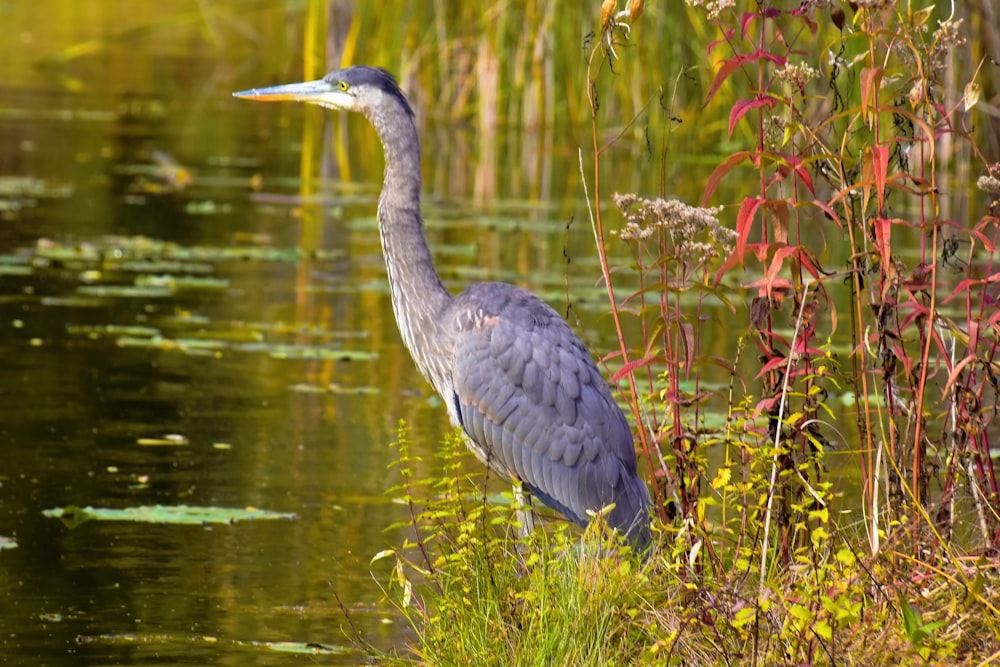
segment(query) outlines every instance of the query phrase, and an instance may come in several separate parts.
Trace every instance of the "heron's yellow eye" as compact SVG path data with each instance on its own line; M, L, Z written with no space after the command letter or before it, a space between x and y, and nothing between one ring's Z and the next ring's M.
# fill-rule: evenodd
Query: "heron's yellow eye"
M342 91L347 91L349 87L348 83L344 81L340 81L338 84L339 89Z

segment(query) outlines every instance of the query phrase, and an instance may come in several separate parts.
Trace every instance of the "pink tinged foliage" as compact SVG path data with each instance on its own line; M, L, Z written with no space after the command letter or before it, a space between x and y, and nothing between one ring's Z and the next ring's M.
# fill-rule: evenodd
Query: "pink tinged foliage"
M782 12L781 10L773 7L765 7L760 11L750 12L746 12L742 14L740 19L741 37L746 38L750 27L754 19L761 18L771 19L780 16Z
M794 172L802 184L809 190L810 194L815 195L815 191L812 178L805 166L804 162L797 156L787 153L770 154L779 160L778 166L775 172L768 180L765 184L766 188L786 178L788 174Z
M950 295L942 301L942 306L950 302L950 301L968 291L974 287L982 287L992 283L1000 283L1000 272L996 272L984 278L980 279L964 279L957 285ZM1000 312L993 314L989 321L994 322L1000 317Z
M778 100L772 96L764 94L760 94L752 99L746 99L737 101L732 107L730 111L728 131L731 138L736 125L743 116L748 112L754 109L762 107L772 108L777 104Z
M745 65L762 59L770 61L776 64L780 67L784 67L787 61L785 57L776 55L759 49L751 53L743 54L739 54L724 60L715 77L710 87L705 102L705 106L709 103L730 75Z
M703 196L701 206L707 207L712 196L717 188L723 177L737 165L752 156L751 151L739 151L729 156L722 164L715 168L706 181L706 187Z
M648 366L658 360L659 356L655 354L649 354L639 359L631 360L624 365L610 378L610 383L615 384L630 374L640 369Z

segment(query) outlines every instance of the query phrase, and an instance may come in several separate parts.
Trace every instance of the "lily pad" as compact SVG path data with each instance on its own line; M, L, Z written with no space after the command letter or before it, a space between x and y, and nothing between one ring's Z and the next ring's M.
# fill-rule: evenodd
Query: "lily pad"
M156 288L163 287L173 292L183 289L200 290L222 290L229 287L229 280L206 277L200 277L177 275L148 275L135 278L135 286L140 287Z
M188 438L180 434L168 434L161 437L146 437L137 439L137 444L144 446L184 446L190 444Z
M334 349L323 346L298 345L263 342L258 343L248 343L235 346L234 349L246 352L263 352L276 359L303 360L367 361L377 358L377 354L370 351L356 350Z
M230 524L239 521L264 520L294 520L298 517L293 513L277 512L255 508L229 508L188 506L182 505L172 506L157 505L123 508L103 508L70 506L42 511L46 517L60 519L70 527L75 527L89 520L108 521L125 521L146 523L195 525L216 524Z
M136 325L118 325L114 324L102 325L85 325L67 324L66 327L68 333L72 335L81 335L96 339L103 336L123 336L146 337L153 337L161 333L158 329L151 327Z
M94 308L107 305L107 299L100 297L72 296L55 296L51 297L42 297L40 300L41 305L46 306L68 307L75 308Z
M324 385L317 385L306 383L298 383L290 387L290 390L297 393L312 394L363 395L377 395L379 391L378 387L366 386L345 387L337 383L331 383Z
M77 292L86 296L128 298L165 298L173 295L173 290L166 286L160 285L152 285L148 286L138 285L131 286L127 285L87 285L77 287Z
M315 655L324 654L349 654L353 650L342 646L309 642L272 641L252 640L228 640L210 635L192 635L157 633L115 633L96 635L82 635L76 638L80 644L101 644L117 646L139 645L148 647L153 646L176 647L205 645L206 646L225 646L248 650L266 649L279 652Z
M21 276L30 276L33 272L33 268L29 266L20 266L16 265L0 264L0 275Z
M315 654L343 654L348 651L342 647L325 645L313 642L289 642L260 642L258 645L278 652L317 655Z

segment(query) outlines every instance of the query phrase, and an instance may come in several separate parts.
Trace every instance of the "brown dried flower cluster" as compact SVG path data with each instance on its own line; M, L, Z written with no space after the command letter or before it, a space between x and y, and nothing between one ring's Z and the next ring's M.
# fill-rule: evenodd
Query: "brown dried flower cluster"
M949 19L939 23L939 27L933 35L933 44L930 54L930 63L932 70L936 75L942 73L946 68L954 47L964 45L967 39L961 30L962 19L955 20Z
M729 253L735 243L736 233L721 224L718 219L721 207L708 208L694 207L675 199L644 199L635 194L624 194L614 193L613 199L627 221L624 227L613 234L626 241L641 241L649 238L660 229L668 234L677 255L696 263Z

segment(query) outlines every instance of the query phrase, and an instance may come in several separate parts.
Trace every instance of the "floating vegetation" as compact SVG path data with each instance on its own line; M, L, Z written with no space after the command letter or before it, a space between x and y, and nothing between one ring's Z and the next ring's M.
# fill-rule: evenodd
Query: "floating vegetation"
M349 651L343 647L326 645L313 642L253 642L253 645L263 647L275 651L286 653L292 653L316 655L317 654L343 654Z
M226 508L178 505L174 506L157 505L123 508L103 508L70 506L43 510L43 516L60 519L68 526L73 528L87 521L120 521L163 524L201 525L212 524L230 524L241 521L272 520L294 520L298 517L293 513L278 512L250 507L246 508Z
M141 446L185 446L190 444L189 438L181 434L167 434L157 438L141 438L137 439L137 444Z
M160 330L152 327L135 325L86 325L66 324L68 334L86 336L95 339L105 336L121 336L152 337L160 334Z
M214 265L206 262L187 262L176 260L139 260L122 262L116 267L119 271L147 274L209 274L215 271Z
M264 352L273 358L280 359L354 361L369 361L377 358L377 354L370 351L334 349L323 346L315 346L263 342L259 343L248 343L234 346L234 349L251 352Z
M227 203L222 203L211 200L205 200L199 202L191 201L186 204L184 209L186 214L191 215L206 216L228 214L232 212L232 205Z
M173 289L160 285L82 285L77 287L77 291L86 296L91 296L111 298L165 298L173 295Z
M44 199L68 198L75 192L72 184L53 184L41 179L19 176L2 176L0 180L0 196L5 197L22 198L26 197Z
M206 316L194 313L190 311L180 309L162 318L161 323L169 325L181 327L188 326L207 326L212 323L212 319ZM231 325L233 328L244 325L239 323Z
M277 322L257 322L233 323L233 327L239 327L261 332L281 334L306 335L326 338L347 339L366 339L370 336L370 332L363 330L333 330L317 325L309 323L275 321Z
M543 234L566 233L566 221L556 220L527 221L522 218L513 217L493 216L471 212L463 212L454 216L439 216L429 215L425 220L425 227L430 230L462 228L467 229L484 229L496 232L515 232L522 231ZM352 231L373 231L377 229L377 218L373 216L365 216L351 219L345 223L346 228Z
M298 383L290 387L290 390L297 393L312 394L361 395L375 395L379 393L379 388L371 386L345 387L337 383L331 383L324 385L317 385L306 383Z
M238 328L219 332L204 338L182 337L173 338L163 334L159 328L145 326L99 325L66 325L69 334L89 337L94 340L104 337L116 337L115 344L123 348L145 348L166 351L176 351L193 356L215 356L224 351L251 353L262 353L276 359L303 360L370 361L377 358L377 353L366 350L351 350L330 347L322 344L310 345L298 343L285 343L260 340L262 334L252 329ZM342 338L366 338L366 333L333 332L340 333ZM277 323L270 326L279 327L284 326Z
M49 296L40 298L39 303L44 306L78 307L87 308L94 308L108 304L108 299L94 296L73 296Z
M223 640L213 635L187 635L156 633L109 633L97 635L81 635L76 638L78 644L103 644L115 646L126 646L139 645L147 647L152 646L196 646L203 645L215 647L221 645L254 650L261 649L279 652L311 655L332 654L343 655L357 651L341 646L308 642L271 641L255 640Z
M21 264L5 263L0 260L0 275L31 275L33 271L32 267L25 264Z
M230 284L228 280L215 278L174 275L149 275L145 276L138 276L135 280L135 285L139 287L166 288L173 292L184 290L223 290L228 288Z
M27 256L16 254L0 254L0 266L6 266L10 265L25 266L29 264Z
M211 356L220 351L228 348L229 344L225 341L209 339L185 339L181 338L173 339L158 334L150 337L122 336L117 339L116 343L119 347L128 348L148 348L166 351L179 351L192 356Z
M34 248L24 251L32 261L43 260L65 264L75 262L99 263L104 269L141 270L144 263L161 262L181 262L210 263L255 261L266 262L297 262L306 257L323 260L340 257L343 253L338 250L327 250L308 253L296 247L285 248L255 245L211 246L187 246L143 236L119 236L109 235L79 243L65 243L47 238L39 239Z

